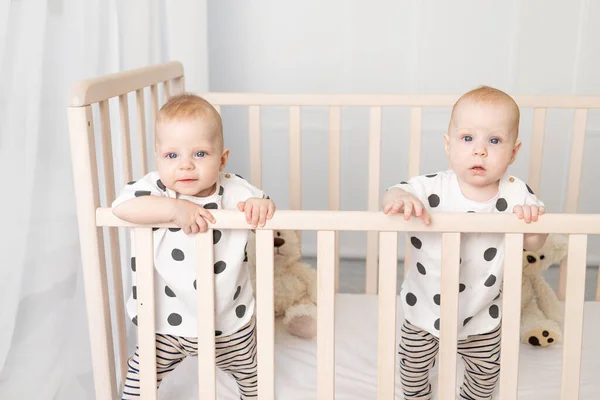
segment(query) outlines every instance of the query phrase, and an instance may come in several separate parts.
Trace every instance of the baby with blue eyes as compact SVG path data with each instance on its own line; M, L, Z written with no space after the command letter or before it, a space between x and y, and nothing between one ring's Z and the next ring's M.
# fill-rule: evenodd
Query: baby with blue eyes
M224 172L230 152L224 146L222 120L216 109L204 99L191 93L172 97L159 111L155 123L155 154L156 170L136 181L128 182L112 205L113 213L122 220L138 224L150 224L175 223L177 228L153 228L156 314L157 387L184 358L197 355L198 348L197 292L196 271L198 253L196 249L195 233L208 231L208 222L215 223L211 210L222 209L238 210L245 214L248 230L213 230L215 295L215 336L216 366L233 377L236 381L241 399L256 398L257 385L256 342L254 309L255 302L248 269L246 250L249 229L265 225L267 219L271 219L275 211L275 204L263 191L253 186L240 176ZM123 386L122 399L137 399L140 395L139 368L139 354L137 350L129 359L127 377ZM132 289L127 304L127 311L132 323L138 325L135 249L132 245L131 253Z
M508 167L514 162L521 147L518 135L520 114L518 106L508 94L492 87L480 87L462 95L453 107L448 130L444 137L450 168L445 171L418 176L390 187L382 197L383 212L387 214L401 214L407 221L413 216L422 219L425 225L430 225L432 218L431 212L486 213L514 213L526 223L535 222L545 212L544 205L525 182L507 173ZM496 387L500 369L500 343L504 242L504 234L473 234L461 234L460 253L458 331L458 351L465 363L465 373L460 392L460 399L490 399ZM438 352L441 294L441 233L409 233L411 260L401 291L404 319L399 347L400 375L405 399L430 399L432 395L429 374ZM525 234L523 249L535 251L543 245L547 234Z

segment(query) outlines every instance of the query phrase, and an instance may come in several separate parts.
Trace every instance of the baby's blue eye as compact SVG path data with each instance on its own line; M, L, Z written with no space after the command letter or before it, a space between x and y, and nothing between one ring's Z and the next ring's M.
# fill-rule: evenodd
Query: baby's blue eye
M472 136L466 135L468 136L464 136L463 139L465 141L469 142L473 140Z
M196 157L201 158L205 156L206 154L205 152L201 151L197 152L195 154Z
M501 141L497 138L492 138L491 140L490 138L490 143L495 144L499 144L500 142Z
M167 156L168 158L173 159L177 158L177 154L173 153L168 153Z

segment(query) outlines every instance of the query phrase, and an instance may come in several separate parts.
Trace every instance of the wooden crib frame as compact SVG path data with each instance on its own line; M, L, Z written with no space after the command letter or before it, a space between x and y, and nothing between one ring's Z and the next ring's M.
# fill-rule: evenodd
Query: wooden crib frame
M381 117L384 106L410 107L409 177L419 174L422 110L426 107L452 106L458 95L288 95L245 93L202 93L204 97L218 108L232 105L249 107L250 159L251 163L250 182L261 187L261 106L288 106L290 122L290 211L279 210L265 228L257 230L257 300L259 395L261 399L274 399L274 329L273 306L273 229L313 230L318 232L318 399L334 399L334 307L338 276L338 255L337 236L339 231L367 231L366 294L379 294L378 359L378 399L393 399L395 387L397 260L398 232L443 232L442 316L440 334L440 366L439 399L454 399L455 388L460 234L470 232L506 233L506 244L500 390L503 399L517 399L522 251L522 233L544 232L569 234L568 260L561 266L559 298L566 298L562 399L576 399L579 389L587 235L600 233L600 214L577 215L587 109L600 108L600 96L514 96L519 106L534 109L529 184L535 192L540 184L546 113L547 108L575 109L565 214L547 214L537 223L528 225L506 215L462 214L436 214L435 223L426 228L419 220L406 221L379 213L380 187ZM154 336L152 227L129 224L116 218L108 207L116 196L109 100L118 97L120 116L124 182L132 180L128 95L135 91L142 175L148 172L145 91L149 87L151 121L159 108L159 88L164 102L171 95L184 92L184 73L181 63L172 62L110 75L77 83L70 94L68 111L81 248L96 397L103 400L114 399L118 397L117 377L124 378L127 367L126 321L121 274L118 227L135 228L138 302L138 333L142 398L148 400L157 399ZM341 109L345 105L370 107L368 211L340 211L340 159ZM329 106L329 211L301 211L301 106ZM216 399L214 337L214 314L199 312L199 399ZM248 229L241 212L219 210L214 212L217 222L207 233L197 235L198 252L212 254L212 229ZM197 273L199 310L214 307L213 256L200 258ZM106 192L102 195L98 172L95 139L99 133L101 138ZM106 250L110 250L115 308L111 316ZM100 131L95 130L93 108L99 106ZM109 246L105 248L103 227L107 229ZM113 338L113 322L119 334ZM115 362L115 340L119 363ZM600 284L595 298L600 300ZM159 227L175 227L171 223Z

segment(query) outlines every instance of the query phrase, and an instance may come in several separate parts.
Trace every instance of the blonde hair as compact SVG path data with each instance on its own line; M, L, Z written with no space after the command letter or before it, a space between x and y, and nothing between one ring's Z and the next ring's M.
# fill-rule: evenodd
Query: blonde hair
M172 121L191 120L203 120L208 119L214 121L216 126L216 136L223 145L223 129L221 116L213 106L202 97L195 94L187 93L183 93L172 97L162 106L157 115L155 124L163 123Z
M514 125L518 136L518 130L520 118L520 111L518 106L512 97L503 91L489 86L481 86L462 95L453 106L450 121L451 126L454 119L455 110L463 103L468 102L490 104L504 103L509 106L514 117Z

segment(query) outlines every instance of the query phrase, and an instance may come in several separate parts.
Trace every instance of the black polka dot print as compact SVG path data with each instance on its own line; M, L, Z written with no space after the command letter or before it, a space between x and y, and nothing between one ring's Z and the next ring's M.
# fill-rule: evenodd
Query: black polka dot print
M428 175L424 175L428 178L432 178L438 175L436 174L430 174Z
M169 297L176 297L175 293L167 286L165 286L165 294Z
M173 232L177 232L181 230L181 228L169 228L168 227L169 231Z
M132 185L136 183L136 181L131 181L126 184L128 185Z
M535 194L531 188L526 184L526 187L529 193L533 195L535 195Z
M466 318L463 322L463 326L465 326L472 318L473 317L470 317Z
M235 293L233 297L233 300L236 300L239 296L241 292L241 286L238 286Z
M498 300L501 296L501 293L497 293L499 294L492 300L494 301Z
M220 336L222 335L222 331L216 330L215 331L215 336Z
M460 283L459 286L459 292L463 292L466 288L466 286L464 284Z
M134 286L132 288L133 299L136 299L137 301L137 288L138 287Z
M132 322L135 323L133 324L137 326L138 324L138 319L136 315L132 320Z
M467 213L475 213L475 211L469 210L471 211L467 211Z
M440 205L440 197L438 196L439 195L433 194L428 197L428 200L430 207L434 208Z
M135 197L138 197L150 195L152 193L149 191L145 191L139 190L134 193Z
M494 285L496 281L496 276L492 274L487 278L487 279L484 284L486 287L490 287Z
M426 275L426 270L424 266L421 263L417 262L417 268L418 272L422 275Z
M156 183L156 184L162 191L166 191L166 187L160 179L158 179Z
M405 181L401 181L403 182L400 182L400 184L405 185L409 183Z
M213 244L217 245L216 244L220 241L222 235L221 231L217 230L213 230Z
M193 285L194 289L197 290L197 287L196 280L194 280Z
M440 327L440 319L438 318L434 323L434 328L439 331Z
M436 294L435 296L434 294L433 300L435 304L439 306L441 302L441 296L440 294Z
M235 311L238 318L243 318L246 312L246 306L244 305L241 305L237 306Z
M492 305L489 309L489 313L492 318L497 319L499 316L499 307L496 305Z
M241 175L237 174L235 174L236 176L242 179L244 179Z
M218 262L214 264L214 272L215 274L219 274L223 272L226 268L226 263L223 261L218 261Z
M224 190L223 186L220 186L218 194L220 196L222 196L224 192Z
M496 208L497 210L502 212L506 210L508 208L508 204L505 198L499 198L496 203Z
M406 301L408 305L413 306L417 303L417 299L415 295L414 294L409 292L406 296Z
M493 247L486 249L484 253L484 257L485 261L492 261L495 257L497 253L497 249Z
M136 270L136 259L137 258L133 257L131 259L131 268L134 273Z
M153 226L152 231L156 231L160 229L158 227L154 227Z
M218 207L217 203L211 202L213 203L209 203L205 205L204 206L205 209L218 209Z
M173 249L171 254L173 259L176 261L183 261L185 258L183 251L179 249Z
M176 313L173 313L168 316L167 321L171 326L179 326L182 322L182 316Z
M411 244L417 249L421 249L422 245L422 244L421 240L416 237L412 236L410 240L411 240Z

